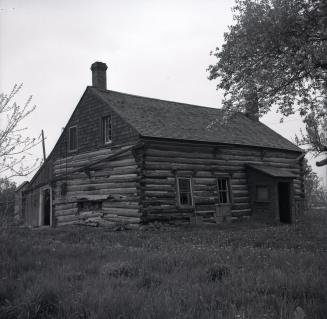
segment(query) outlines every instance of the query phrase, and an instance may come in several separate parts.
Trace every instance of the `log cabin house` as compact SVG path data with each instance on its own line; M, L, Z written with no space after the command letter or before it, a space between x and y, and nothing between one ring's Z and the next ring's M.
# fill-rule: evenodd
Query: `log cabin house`
M25 224L32 226L60 226L70 224L91 223L102 224L111 223L140 224L154 221L219 222L233 218L249 217L291 223L302 213L304 197L302 160L304 156L302 150L260 122L257 115L250 110L247 115L237 113L227 125L220 122L222 114L219 109L192 105L138 96L107 90L106 75L107 65L96 61L92 66L92 86L87 87L51 153L18 198Z

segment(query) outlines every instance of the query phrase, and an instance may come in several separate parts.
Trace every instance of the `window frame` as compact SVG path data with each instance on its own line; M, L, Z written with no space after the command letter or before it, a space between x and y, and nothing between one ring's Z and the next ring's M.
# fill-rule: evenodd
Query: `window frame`
M228 176L217 176L216 178L217 196L218 204L221 205L231 205L233 200L232 199L231 189L230 184L230 177ZM220 190L219 185L219 180L226 180L226 190ZM221 192L226 192L226 196L227 200L226 202L221 202L220 195Z
M266 203L270 202L270 197L271 199L270 193L270 189L269 185L265 184L257 184L259 185L255 185L255 201L259 203ZM263 200L258 199L258 188L263 188L263 187L267 189L267 199Z
M194 207L193 191L192 186L192 177L186 176L176 176L177 190L177 196L178 206L181 208L189 208ZM182 179L187 180L189 181L190 193L189 192L191 199L191 204L182 204L180 200L180 196L181 196L179 180L181 180Z
M106 116L101 117L101 128L102 132L101 135L102 141L101 141L103 145L108 145L112 144L112 118L111 114L104 115ZM106 119L109 119L109 136L110 138L107 142L106 139Z
M69 127L68 134L68 150L69 152L73 152L78 150L78 127L77 125L73 125ZM71 131L74 127L76 130L76 148L72 149L71 146Z

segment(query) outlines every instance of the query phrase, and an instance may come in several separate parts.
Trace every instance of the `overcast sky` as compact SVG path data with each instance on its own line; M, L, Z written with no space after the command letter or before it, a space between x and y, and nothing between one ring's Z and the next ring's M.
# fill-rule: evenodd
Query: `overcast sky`
M31 95L37 108L24 124L28 127L27 133L32 136L38 136L43 128L46 136L46 149L49 154L87 85L91 85L91 64L96 61L105 62L108 66L108 89L133 94L213 107L220 107L223 94L215 89L217 83L208 80L206 68L216 60L208 53L223 43L223 34L233 22L231 8L234 4L234 0L189 0L185 1L139 0L96 0L92 1L80 0L0 0L0 92L9 92L14 84L23 82L24 86L17 99L21 103ZM294 135L300 131L301 120L295 117L287 118L285 124L279 124L279 115L271 113L263 118L263 122L288 139L294 139ZM320 169L314 168L318 173L327 182L326 167ZM33 155L41 157L42 151L41 146L33 151ZM17 178L18 184L25 179Z

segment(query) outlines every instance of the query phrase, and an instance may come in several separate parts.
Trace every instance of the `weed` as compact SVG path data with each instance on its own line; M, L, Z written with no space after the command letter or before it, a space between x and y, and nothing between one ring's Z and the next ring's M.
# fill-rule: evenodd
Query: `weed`
M308 318L323 319L327 311L326 265L327 261L327 215L321 214L314 216L308 216L306 221L293 226L274 226L248 222L237 223L221 227L187 227L159 229L155 228L144 231L115 232L104 229L70 227L46 230L8 229L0 233L0 319L56 319L153 318L157 319L174 318L216 318L271 319L275 318L290 319L299 306Z

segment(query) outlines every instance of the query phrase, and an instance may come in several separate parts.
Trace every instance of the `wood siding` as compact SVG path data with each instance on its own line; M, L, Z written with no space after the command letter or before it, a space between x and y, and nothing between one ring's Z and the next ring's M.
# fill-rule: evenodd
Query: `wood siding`
M55 151L55 158L64 158L74 154L74 155L98 150L104 148L110 148L119 145L133 143L138 139L138 133L117 114L111 110L111 108L96 96L89 91L86 91L71 117L60 139ZM111 114L112 122L112 144L109 145L104 143L102 136L102 118ZM68 149L69 127L77 125L77 135L78 147L76 151L70 152Z
M217 201L217 176L227 173L230 177L230 182L232 201L232 213L234 217L252 214L250 196L248 186L248 179L246 167L246 163L269 165L280 168L287 168L298 176L293 182L295 198L301 198L303 194L301 171L301 164L294 161L300 153L287 151L271 150L263 150L251 147L229 146L214 146L184 143L170 143L150 142L144 150L140 184L141 188L142 217L145 222L153 220L166 220L178 218L188 218L196 213L200 215L208 216L214 214ZM192 178L193 198L195 204L193 208L181 208L177 205L176 176L187 176Z

